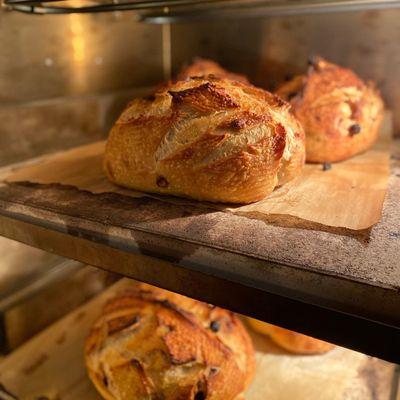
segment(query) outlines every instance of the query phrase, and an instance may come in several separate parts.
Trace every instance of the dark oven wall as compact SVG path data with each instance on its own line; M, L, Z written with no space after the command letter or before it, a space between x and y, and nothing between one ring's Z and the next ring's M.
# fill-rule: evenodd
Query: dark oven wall
M255 84L272 89L287 76L303 72L309 56L319 54L335 62L351 67L364 78L375 80L384 95L388 107L392 108L395 114L395 132L400 133L400 114L398 110L400 103L400 10L372 11L340 13L238 20L231 20L178 24L172 27L172 41L173 67L175 72L183 62L187 62L196 55L213 58L234 71L246 73Z

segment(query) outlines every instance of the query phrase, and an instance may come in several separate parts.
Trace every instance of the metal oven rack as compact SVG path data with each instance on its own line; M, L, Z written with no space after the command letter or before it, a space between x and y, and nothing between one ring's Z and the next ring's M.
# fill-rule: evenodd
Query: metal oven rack
M127 0L79 1L51 0L47 1L31 0L4 0L4 3L9 9L27 13L42 14L89 13L124 11L138 11L140 20L153 23L165 23L192 20L198 20L214 18L251 17L320 13L391 8L400 7L400 0L265 0L151 0L135 1Z

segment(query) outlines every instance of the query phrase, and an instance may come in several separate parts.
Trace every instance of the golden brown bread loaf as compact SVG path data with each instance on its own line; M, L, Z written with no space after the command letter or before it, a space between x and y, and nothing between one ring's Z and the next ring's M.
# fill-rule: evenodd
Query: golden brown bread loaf
M307 75L298 76L281 86L276 93L283 98L291 102L294 113L302 124L306 135L306 158L308 162L334 162L346 159L367 150L377 139L383 115L383 102L378 92L371 83L365 84L353 71L328 62L321 58L316 57L311 60Z
M253 377L255 365L251 340L239 319L231 312L173 293L147 285L143 284L130 288L109 302L105 307L102 315L94 324L85 346L85 359L90 378L103 397L108 400L145 400L152 399L175 400L228 400L239 399Z
M250 83L245 75L235 73L228 71L223 68L217 63L209 59L195 58L193 63L188 66L184 67L177 76L177 80L184 80L188 79L192 77L204 77L210 75L221 78L225 78L238 81L245 83Z
M257 332L269 336L273 341L286 350L296 354L322 354L327 352L335 347L335 345L289 330L251 318L246 318L252 328Z
M299 174L304 164L304 133L299 123L289 111L289 105L278 97L258 88L235 81L210 76L206 78L195 78L170 84L161 88L150 98L137 99L130 103L113 127L108 138L104 160L104 168L110 180L117 184L142 191L168 194L215 202L248 203L259 200L271 193L276 186L286 182Z

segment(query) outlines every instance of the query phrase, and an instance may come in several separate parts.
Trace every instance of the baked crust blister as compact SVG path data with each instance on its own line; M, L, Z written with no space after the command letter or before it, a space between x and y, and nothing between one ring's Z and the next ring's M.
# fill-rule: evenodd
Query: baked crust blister
M310 60L310 64L307 74L296 77L282 85L275 93L291 103L293 112L303 126L306 136L306 161L311 162L335 162L347 159L370 148L377 139L383 116L384 107L383 102L379 93L372 83L364 83L353 71L328 62L320 57L315 57Z
M144 284L140 284L126 290L107 303L100 318L95 322L85 344L85 358L89 376L101 395L108 400L143 400L152 399L175 400L229 400L240 399L254 375L255 363L252 342L240 320L231 312L170 292Z
M163 86L149 98L135 100L129 104L110 132L104 159L104 168L110 180L117 184L142 191L174 195L215 202L248 203L262 199L273 191L273 189L300 174L304 163L304 135L302 127L289 110L289 104L267 91L233 80L210 76L201 78L192 78Z

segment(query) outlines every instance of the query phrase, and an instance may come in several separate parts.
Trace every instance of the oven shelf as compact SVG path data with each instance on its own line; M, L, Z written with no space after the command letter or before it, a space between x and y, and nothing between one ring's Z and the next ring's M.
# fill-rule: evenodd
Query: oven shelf
M150 23L170 23L191 20L200 20L216 18L252 17L305 14L365 10L375 9L396 8L400 7L400 0L273 0L144 0L140 1L124 0L81 0L51 0L47 1L31 0L4 0L5 6L12 10L35 14L55 14L88 13L123 11L137 11L139 20Z
M391 174L381 222L366 231L357 233L327 228L269 223L193 205L171 203L148 197L132 197L125 194L93 193L64 185L25 182L5 183L4 179L10 174L10 167L0 171L0 234L38 248L197 298L223 307L395 362L400 362L400 265L398 260L400 253L400 178L400 140L395 140L392 151ZM24 163L32 170L51 160L51 155ZM78 162L73 165L73 172L91 179L90 170L79 171ZM90 160L90 154L83 155L82 149L73 160Z
M273 343L268 337L257 334L247 327L255 348L256 366L255 376L246 395L246 400L267 399L292 399L295 392L295 399L320 400L338 400L361 399L387 400L396 398L398 373L395 365L343 348L336 348L326 354L315 356L307 356L291 355ZM54 396L59 393L70 400L99 400L102 398L96 392L88 377L84 364L83 348L85 339L89 335L90 326L100 313L104 303L122 291L136 284L130 280L123 279L106 290L97 297L76 309L39 334L0 362L0 399L48 399L50 392Z

